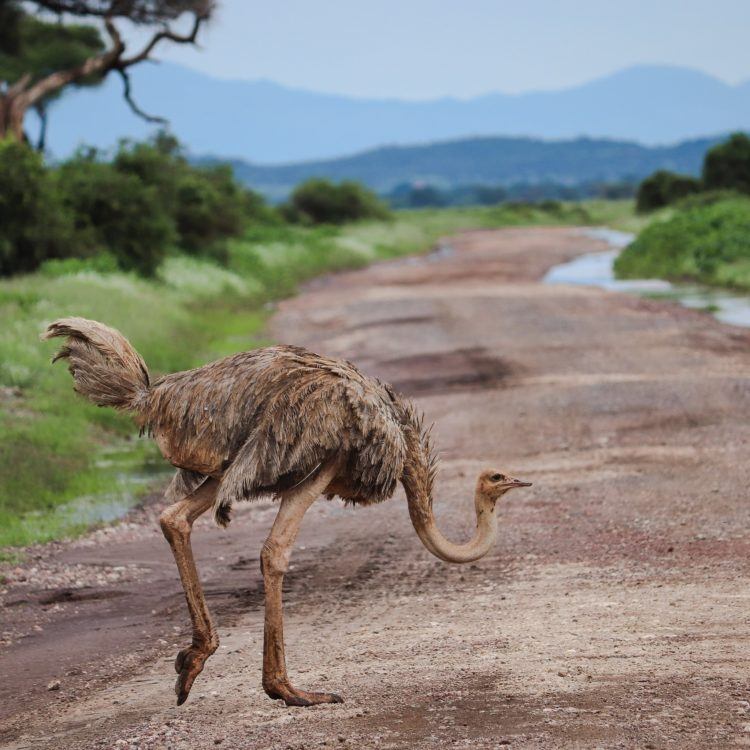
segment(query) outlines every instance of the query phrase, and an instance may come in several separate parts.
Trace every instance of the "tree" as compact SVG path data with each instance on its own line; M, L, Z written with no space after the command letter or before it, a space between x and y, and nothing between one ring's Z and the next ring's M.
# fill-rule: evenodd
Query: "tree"
M341 224L362 219L375 218L385 218L389 216L388 209L373 192L360 183L347 180L337 184L325 179L312 178L297 186L290 197L290 201L283 209L287 218L294 221L301 221L313 224Z
M134 112L148 121L163 122L161 118L146 114L133 99L128 71L131 67L151 58L152 53L163 42L195 44L201 26L209 19L214 7L214 0L31 0L22 6L17 0L0 0L0 138L10 136L18 140L24 140L23 122L29 109L41 107L68 87L102 79L112 71L122 77L124 98ZM116 23L124 21L155 29L150 39L134 54L127 54L126 45ZM109 46L104 46L96 26L64 23L67 18L102 22L109 39ZM25 9L33 5L37 11L58 14L59 24L32 16ZM174 27L185 14L191 17L190 30L179 34Z
M703 180L707 189L727 189L750 194L750 137L744 133L733 133L727 141L716 146L709 150L705 157L703 167Z
M59 194L42 161L41 156L21 143L7 140L0 142L0 276L31 271L47 259L68 257L77 249L73 239L73 225L70 217L65 211Z
M80 24L63 24L58 21L48 21L23 13L16 4L0 1L0 81L16 81L28 72L35 81L52 71L81 65L86 59L103 51L105 46L97 27ZM62 94L62 88L37 101L33 106L41 122L37 150L44 150L46 138L49 105ZM97 85L101 80L101 76L91 76L76 82L76 85Z
M651 211L669 205L686 196L701 191L701 184L696 178L671 172L667 170L659 170L642 181L638 188L636 198L636 207L638 212L642 213Z

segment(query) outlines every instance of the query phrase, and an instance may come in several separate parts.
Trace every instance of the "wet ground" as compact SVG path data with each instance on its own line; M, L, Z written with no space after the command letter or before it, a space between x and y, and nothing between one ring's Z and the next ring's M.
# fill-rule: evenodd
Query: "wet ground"
M159 502L151 502L120 525L73 543L39 548L28 564L5 571L11 581L3 591L0 699L0 741L8 748L305 748L329 746L368 748L724 748L750 745L750 505L746 494L750 472L750 333L676 305L584 287L540 283L549 268L586 252L606 251L604 243L570 229L515 229L463 234L438 258L402 261L320 280L283 305L273 321L274 338L352 360L414 396L432 421L443 459L434 506L442 529L457 540L471 533L473 476L488 463L534 481L534 488L510 495L500 510L501 538L486 559L465 567L443 564L425 552L411 528L402 495L374 508L349 509L321 500L307 515L286 587L289 672L299 687L340 691L346 704L294 710L267 699L260 688L263 601L257 554L275 513L270 502L244 506L226 532L199 521L195 536L199 563L223 641L182 708L174 707L172 659L190 637L177 575L154 521Z

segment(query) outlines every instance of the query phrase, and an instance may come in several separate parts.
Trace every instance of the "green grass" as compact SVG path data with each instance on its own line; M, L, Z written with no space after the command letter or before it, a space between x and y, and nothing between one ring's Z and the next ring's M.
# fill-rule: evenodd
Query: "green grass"
M621 227L633 214L631 202L600 202L583 205L551 203L541 207L527 206L433 210L397 213L393 220L333 227L261 226L231 243L228 267L176 254L166 260L153 281L109 270L106 263L51 264L34 274L0 281L0 316L5 323L0 331L0 546L25 545L75 534L87 526L79 514L70 510L73 499L107 495L120 486L123 474L140 472L157 458L153 443L135 437L131 420L110 410L96 408L74 395L65 366L50 366L49 359L56 345L38 341L39 334L53 319L74 314L97 319L122 330L142 354L154 375L189 368L231 353L269 343L263 336L267 302L293 294L300 283L323 272L360 267L372 262L429 249L439 237L462 229L532 224L609 224ZM117 463L105 460L116 448L125 457Z
M624 250L615 263L616 274L622 278L660 278L676 281L696 281L706 284L750 291L750 197L730 196L704 205L687 202L683 208L677 207L645 228L634 241Z

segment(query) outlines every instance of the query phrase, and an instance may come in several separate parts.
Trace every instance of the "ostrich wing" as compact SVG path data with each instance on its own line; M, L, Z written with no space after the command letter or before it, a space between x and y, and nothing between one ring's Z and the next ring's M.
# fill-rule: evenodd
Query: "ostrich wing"
M279 368L256 385L253 414L249 416L247 437L226 471L220 485L216 507L228 507L236 500L282 491L303 480L332 455L337 454L346 460L337 488L347 499L372 502L384 499L391 495L402 472L406 449L402 429L395 411L393 393L379 381L366 377L348 363L305 357L295 362L294 366Z

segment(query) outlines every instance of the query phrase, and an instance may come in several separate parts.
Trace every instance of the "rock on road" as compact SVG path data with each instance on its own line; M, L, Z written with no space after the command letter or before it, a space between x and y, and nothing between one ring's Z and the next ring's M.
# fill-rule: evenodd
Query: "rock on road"
M411 528L403 495L374 508L352 509L321 500L307 515L286 587L286 631L290 677L301 688L340 691L346 704L293 710L266 698L260 687L263 616L257 553L275 512L271 503L245 504L226 533L201 520L195 532L197 555L223 641L182 708L174 707L172 659L187 640L187 621L176 572L148 508L120 527L44 552L36 566L52 576L44 589L23 573L4 595L0 737L6 748L441 748L725 748L750 746L750 441L750 334L677 306L592 289L542 285L540 280L551 265L604 246L573 228L516 229L465 233L451 240L454 253L394 262L318 280L281 306L272 323L273 338L349 359L417 399L434 426L442 459L435 504L439 525L458 541L471 534L473 478L481 467L496 465L535 484L508 496L500 508L501 534L489 556L467 567L442 564L425 551Z

